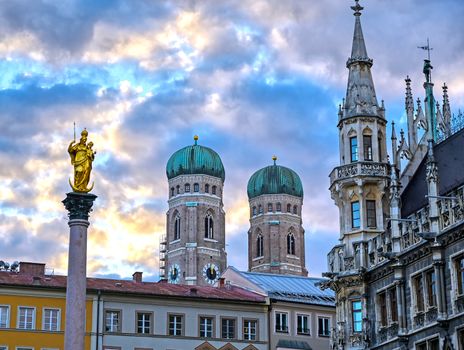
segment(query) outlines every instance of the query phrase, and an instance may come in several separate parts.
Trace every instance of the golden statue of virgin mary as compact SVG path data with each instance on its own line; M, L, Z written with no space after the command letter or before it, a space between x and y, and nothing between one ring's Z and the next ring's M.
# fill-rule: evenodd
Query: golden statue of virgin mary
M96 152L92 150L93 142L87 143L88 132L85 128L81 133L81 137L79 143L74 140L71 142L68 148L68 152L71 158L71 163L74 167L74 181L73 183L69 180L70 185L74 192L78 192L85 193L90 192L93 188L94 184L92 183L91 187L87 188L89 182L92 169L92 163L94 160Z

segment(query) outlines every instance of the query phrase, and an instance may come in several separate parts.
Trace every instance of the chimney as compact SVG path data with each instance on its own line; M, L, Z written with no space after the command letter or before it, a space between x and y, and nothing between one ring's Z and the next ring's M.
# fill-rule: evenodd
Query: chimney
M143 272L134 272L132 276L133 277L133 281L138 282L136 283L141 283L142 281L142 276Z
M222 277L220 278L219 279L219 288L223 288L225 284L225 279L226 278Z
M26 274L34 276L44 276L45 274L45 264L41 263L25 262L20 262L20 274Z

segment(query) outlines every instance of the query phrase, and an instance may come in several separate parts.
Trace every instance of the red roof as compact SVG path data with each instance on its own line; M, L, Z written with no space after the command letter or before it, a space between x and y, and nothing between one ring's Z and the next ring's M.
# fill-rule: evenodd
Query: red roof
M184 297L193 298L242 302L252 302L265 303L266 299L261 295L252 292L236 286L213 287L205 286L196 286L172 284L165 282L136 282L132 280L124 280L93 278L87 278L87 291L90 292L99 290L109 293L135 294L141 296L152 296L180 298ZM0 286L9 286L39 288L65 289L67 276L50 275L34 276L30 274L2 271L0 274Z

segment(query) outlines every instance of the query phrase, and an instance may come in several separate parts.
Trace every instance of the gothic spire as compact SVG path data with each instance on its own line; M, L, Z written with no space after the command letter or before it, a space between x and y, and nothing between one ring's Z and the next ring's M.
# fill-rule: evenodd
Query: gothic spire
M406 92L405 105L407 117L408 133L408 141L412 152L414 152L417 146L417 141L416 130L414 126L414 102L412 93L411 88L411 80L408 75L405 80L406 84Z
M344 118L355 116L381 116L377 100L373 81L370 69L372 67L373 61L368 56L362 30L360 18L363 7L359 5L359 0L355 0L357 5L351 7L354 12L355 20L355 25L353 39L351 56L346 63L349 70L349 76L345 103L344 108Z

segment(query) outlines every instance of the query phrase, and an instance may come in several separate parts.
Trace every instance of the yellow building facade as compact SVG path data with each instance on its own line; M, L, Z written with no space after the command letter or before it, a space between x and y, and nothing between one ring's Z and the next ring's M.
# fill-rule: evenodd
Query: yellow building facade
M48 276L41 272L44 268L43 264L22 263L22 272L17 274L10 272L0 272L0 350L64 350L65 311L66 299L65 278L61 276ZM85 349L90 349L90 335L92 323L92 300L88 299L86 303L86 326Z

